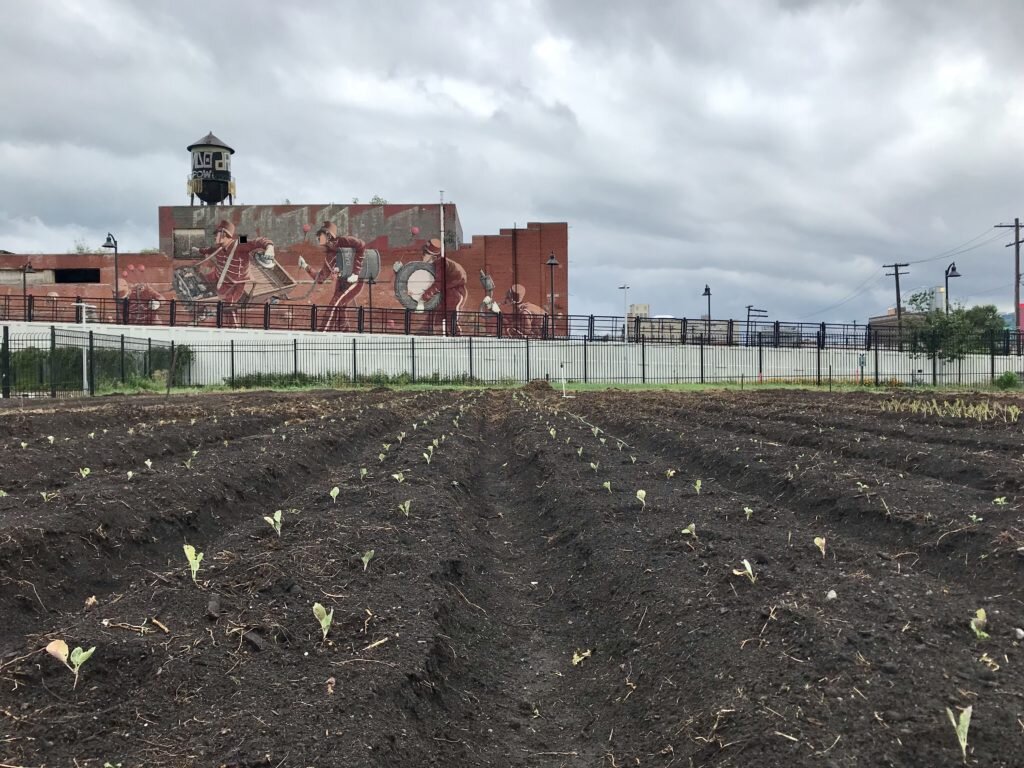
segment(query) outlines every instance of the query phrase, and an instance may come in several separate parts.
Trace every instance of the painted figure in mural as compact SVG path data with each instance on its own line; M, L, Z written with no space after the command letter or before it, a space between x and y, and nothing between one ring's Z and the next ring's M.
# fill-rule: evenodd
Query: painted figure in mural
M214 238L215 244L214 248L195 249L200 255L210 257L198 267L199 274L206 283L214 286L218 299L226 303L245 303L248 297L247 289L251 283L250 264L254 257L273 263L275 258L274 243L266 238L257 238L242 244L236 234L235 224L223 219L217 226Z
M441 241L434 238L424 245L422 261L435 265L434 281L421 295L417 303L416 311L423 311L426 305L435 295L442 294L442 303L438 310L431 313L431 323L439 330L445 318L445 313L462 311L465 303L468 291L466 270L458 263L449 258L444 259L444 273L437 268L441 253ZM458 326L453 331L458 334Z
M535 304L525 301L526 290L521 284L514 284L507 292L503 304L508 305L512 308L504 312L504 316L509 335L530 338L538 338L542 336L543 332L545 313L543 308Z
M332 222L325 222L317 233L318 244L324 248L324 262L319 271L314 271L301 256L299 260L299 267L305 270L317 285L331 279L335 279L335 291L328 304L321 322L321 330L334 330L349 331L354 330L356 325L354 313L345 312L343 308L352 305L364 286L359 278L363 265L366 246L362 240L349 236L339 236L337 226ZM352 263L349 270L344 258L347 253L351 253Z

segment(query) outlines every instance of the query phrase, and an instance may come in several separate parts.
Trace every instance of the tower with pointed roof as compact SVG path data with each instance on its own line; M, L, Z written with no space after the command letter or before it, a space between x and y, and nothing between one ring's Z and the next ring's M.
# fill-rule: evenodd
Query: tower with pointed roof
M211 132L186 148L191 154L191 174L187 184L187 192L190 197L190 204L194 205L197 196L203 204L217 205L227 199L229 205L233 205L233 198L236 193L234 180L231 173L231 156L235 151Z

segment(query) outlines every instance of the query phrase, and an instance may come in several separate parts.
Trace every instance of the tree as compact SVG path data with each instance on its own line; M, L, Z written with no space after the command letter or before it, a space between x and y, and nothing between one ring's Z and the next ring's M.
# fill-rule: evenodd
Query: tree
M911 334L911 351L944 360L957 360L970 353L988 353L1003 334L1005 324L994 305L979 305L968 308L958 304L947 313L941 308L935 307L935 291L920 291L911 296L907 304L913 312L905 318L904 335Z

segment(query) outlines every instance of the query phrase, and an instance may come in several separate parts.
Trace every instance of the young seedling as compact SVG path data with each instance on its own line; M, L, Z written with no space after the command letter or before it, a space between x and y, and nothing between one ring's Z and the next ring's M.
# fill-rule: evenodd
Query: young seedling
M79 475L84 479L88 477L91 473L91 469L87 467L79 468Z
M399 472L391 475L393 479L395 479L399 484L403 483L405 479L404 474L401 470Z
M89 434L88 432L88 436L90 439L94 439L95 437L95 432L90 432Z
M370 562L375 557L375 551L371 549L364 553L361 558L364 567L363 568L364 572L366 571Z
M989 638L989 634L985 630L987 626L987 615L985 609L978 608L975 615L970 621L970 626L978 640L984 640Z
M617 441L617 447L620 452L624 446L624 443L621 441Z
M326 641L333 619L333 608L328 612L323 605L317 602L313 606L312 610L315 617L318 621L320 625L324 641Z
M602 445L606 444L606 438L599 438L600 441Z
M411 500L407 500L398 505L399 510L408 518L410 511Z
M667 469L665 473L666 479L670 479L673 478L676 473L676 469Z
M598 470L599 466L599 462L591 462L590 464L590 468L596 473Z
M972 512L968 516L972 523L977 524L983 521L983 518Z
M586 649L588 650L580 651L578 650L574 651L572 659L572 665L577 666L582 663L584 659L591 657L592 653L591 649Z
M823 558L825 557L826 547L826 537L815 537L813 541L815 545L819 550Z
M385 457L385 453L379 453L378 455L378 459L381 464L384 461Z
M58 639L49 643L46 647L47 653L61 661L74 675L74 684L72 688L76 688L81 667L86 663L96 650L95 646L87 650L77 647L69 653L69 649L65 641Z
M579 458L582 458L583 449L581 445L580 447L577 448L577 454Z
M556 438L557 432L556 434L556 429L552 426L549 430L549 434L553 439Z
M646 506L646 501L645 503L646 495L646 491L641 489L636 491L636 497L640 502L642 506L642 510L645 510Z
M606 489L610 495L612 492L611 485L610 481L606 481L602 483L602 487Z
M148 459L147 458L144 462L147 468L147 469L151 470L152 468L152 460Z
M55 439L54 436L50 435L48 436L47 437L48 443L52 445L53 444Z
M751 564L748 559L743 559L742 561L743 569L733 569L732 573L734 575L747 577L752 584L756 583L757 578L753 571Z
M59 492L39 492L44 502L47 503L55 498L59 495Z
M401 432L397 435L397 439L400 444L403 443L405 436L406 438L406 434L403 430L403 432Z
M702 484L702 480L701 479L697 479L694 484L694 488L697 495L701 493Z
M8 496L8 493L5 491L1 489L0 490L0 498L3 498Z
M859 491L863 493L867 491L869 488L869 486L857 480L856 484Z
M972 713L973 705L961 710L959 718L956 718L950 708L946 708L947 715L955 730L958 742L961 748L964 764L967 764L967 752L968 734Z
M336 503L337 498L340 493L340 488L337 486L333 486L330 492L330 495L332 499L332 503Z
M681 534L692 536L695 540L697 537L695 523L691 522L689 525L681 530Z
M595 437L599 434L601 430L597 427L592 427L592 432Z
M391 445L390 443L382 443L382 448L384 452L389 452Z
M127 479L130 481L134 475L134 472L132 471L127 471Z
M431 454L425 451L422 455L428 465L431 463Z
M183 466L187 469L191 470L192 466L192 462L193 460L191 456L190 458L186 460L183 462Z
M747 522L751 519L754 513L753 509L749 507L744 507L743 510L745 514Z
M20 443L22 450L27 449L28 445L28 443L23 441Z
M282 510L276 510L272 517L268 516L264 516L264 520L273 528L279 537L281 536L282 518Z
M1008 504L1006 497L998 497L993 500L993 504L1000 506L1004 506Z
M193 582L197 584L196 578L202 561L204 556L202 552L197 552L193 546L189 544L184 544L183 549L189 564L191 571L191 575Z

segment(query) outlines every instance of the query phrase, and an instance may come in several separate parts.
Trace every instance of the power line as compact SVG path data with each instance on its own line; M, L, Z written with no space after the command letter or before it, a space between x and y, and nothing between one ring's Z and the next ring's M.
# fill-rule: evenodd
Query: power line
M947 258L969 252L980 248L1001 237L998 233L984 241L970 247L966 247L971 243L988 233L988 229L986 231L953 248L933 256L909 262L910 265L929 262Z
M801 320L814 316L819 316L824 313L844 305L866 292L869 289L865 287L870 281L879 279L881 276L876 273L871 275L866 279L848 296L842 300L834 304L815 311L796 319Z

